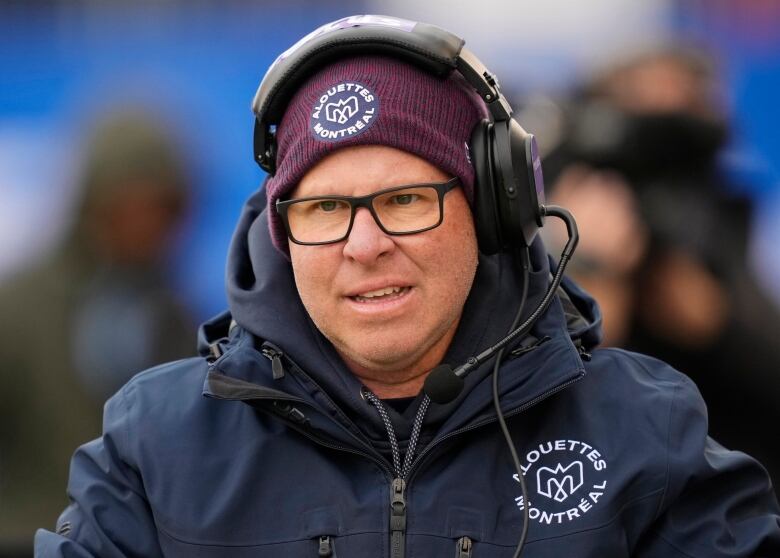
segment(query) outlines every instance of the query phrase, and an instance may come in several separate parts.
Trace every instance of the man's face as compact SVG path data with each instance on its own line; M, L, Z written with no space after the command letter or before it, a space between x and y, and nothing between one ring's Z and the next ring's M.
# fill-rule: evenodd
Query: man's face
M393 236L382 232L367 209L358 208L349 237L338 243L316 246L289 244L295 280L302 302L318 328L331 342L352 370L360 376L380 380L403 381L439 364L456 330L463 306L472 284L477 264L477 244L471 212L461 188L457 187L445 195L443 221L437 228L408 236ZM357 196L400 185L448 181L450 177L420 157L386 146L357 146L340 150L323 159L304 176L293 193L292 198L333 194ZM383 289L390 294L377 296Z

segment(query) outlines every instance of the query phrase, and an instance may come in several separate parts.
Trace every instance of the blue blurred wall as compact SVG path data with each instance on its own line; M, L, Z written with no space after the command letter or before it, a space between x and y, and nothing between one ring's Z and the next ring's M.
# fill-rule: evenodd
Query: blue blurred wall
M88 127L99 115L129 105L145 105L168 122L184 146L195 190L194 212L184 234L172 272L186 299L192 303L199 319L224 309L223 281L225 254L242 202L262 181L264 175L252 160L251 143L253 120L249 105L263 73L279 52L318 25L354 12L357 8L348 2L292 2L276 3L84 3L0 4L0 133L33 129L42 142L33 142L10 164L24 166L24 171L0 168L0 191L29 197L29 203L39 205L46 196L61 197L61 205L67 207L73 188L60 183L76 181L80 144ZM42 229L51 221L63 221L56 208L44 203L46 209L32 213ZM20 183L12 183L5 177L32 174ZM9 237L6 242L23 241Z
M186 151L196 196L193 213L171 267L172 277L200 319L224 308L223 269L230 236L244 198L262 182L263 174L251 160L252 116L248 105L265 70L279 52L321 23L364 10L362 2L298 2L186 2L121 3L76 2L0 4L0 193L5 200L16 200L23 212L8 209L7 215L22 215L23 222L0 229L3 242L21 252L41 249L29 236L65 226L65 211L72 195L85 128L101 114L128 104L149 106L176 131ZM735 172L743 173L745 187L764 203L773 224L780 210L777 198L780 154L776 100L780 85L780 32L757 45L747 27L735 32L733 20L707 17L707 2L681 5L671 23L683 32L705 36L724 56L738 129Z

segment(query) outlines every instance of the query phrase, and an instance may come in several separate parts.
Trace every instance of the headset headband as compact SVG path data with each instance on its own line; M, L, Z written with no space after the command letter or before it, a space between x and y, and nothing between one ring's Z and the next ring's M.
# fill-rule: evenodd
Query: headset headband
M275 173L275 130L283 115L290 97L315 70L337 59L353 55L379 54L398 58L443 79L456 69L483 99L494 121L508 121L513 110L501 93L497 80L474 54L463 48L465 40L436 26L388 16L362 15L348 17L322 26L306 36L278 57L265 74L252 103L252 109L256 115L254 139L255 158L262 168L271 174Z

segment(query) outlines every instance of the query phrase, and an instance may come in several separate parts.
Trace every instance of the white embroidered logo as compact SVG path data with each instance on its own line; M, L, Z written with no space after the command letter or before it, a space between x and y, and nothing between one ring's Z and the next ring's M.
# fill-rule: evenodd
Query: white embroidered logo
M587 514L599 501L607 490L606 468L607 464L600 451L591 445L577 440L561 439L541 443L535 448L527 452L522 469L528 488L529 497L528 508L530 519L546 525L570 522ZM514 499L520 510L524 509L525 503L521 495ZM519 483L518 474L512 476Z
M537 492L542 495L560 502L564 501L583 485L583 466L581 461L575 461L565 467L559 462L554 469L543 467L539 468L537 472Z
M352 96L347 99L339 99L337 103L329 103L325 106L326 118L329 122L334 122L339 124L343 124L347 122L347 120L356 114L358 110L358 100L356 96Z

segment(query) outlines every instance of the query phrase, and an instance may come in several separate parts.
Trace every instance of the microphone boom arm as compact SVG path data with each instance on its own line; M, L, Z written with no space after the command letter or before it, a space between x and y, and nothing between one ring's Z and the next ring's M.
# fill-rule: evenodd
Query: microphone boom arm
M568 240L561 253L561 257L550 285L542 301L527 319L521 325L495 344L477 355L471 357L463 364L454 370L453 374L459 378L465 377L473 368L478 366L515 338L528 332L539 317L548 307L558 289L567 265L579 241L579 236L576 221L570 212L564 208L553 205L542 206L542 213L546 216L553 216L563 220L566 225L568 236Z

